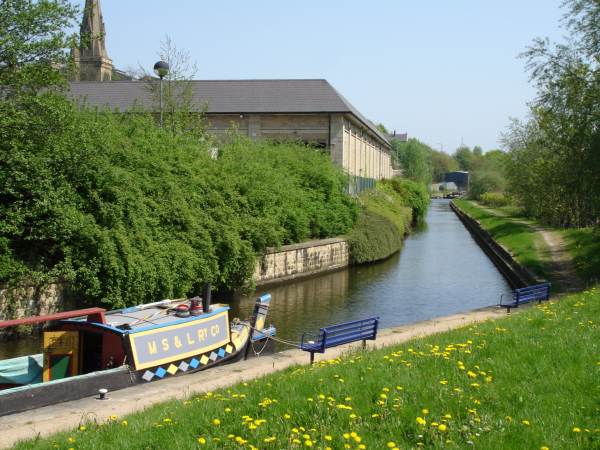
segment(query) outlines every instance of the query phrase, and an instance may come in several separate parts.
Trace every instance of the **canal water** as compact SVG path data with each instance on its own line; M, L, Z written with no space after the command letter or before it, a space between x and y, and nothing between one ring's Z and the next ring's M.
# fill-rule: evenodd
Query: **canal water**
M276 326L278 337L297 342L304 331L316 332L320 326L379 315L381 327L391 327L497 304L501 294L510 292L509 285L476 243L449 206L449 200L432 200L425 226L407 238L401 251L383 262L353 267L303 280L261 289L253 296L239 298L231 302L233 317L245 318L251 315L256 295L268 292L273 296L268 320ZM32 337L15 342L3 343L0 347L0 359L26 354L40 352L39 337ZM285 345L277 344L279 350L285 349Z
M308 279L258 290L257 295L268 292L273 296L268 319L276 326L278 337L297 342L304 331L315 332L322 326L379 315L381 328L397 326L497 304L501 294L510 292L510 286L473 239L449 206L449 200L432 200L424 227L406 238L402 251L381 263L353 267ZM241 298L231 303L233 315L242 318L248 317L252 312L255 296ZM278 345L281 350L286 346Z

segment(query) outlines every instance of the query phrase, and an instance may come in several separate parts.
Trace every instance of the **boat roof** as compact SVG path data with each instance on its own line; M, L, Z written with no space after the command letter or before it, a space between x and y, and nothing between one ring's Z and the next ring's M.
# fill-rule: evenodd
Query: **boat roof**
M175 315L173 309L159 306L141 307L134 307L107 312L105 316L106 324L94 323L90 324L104 328L109 328L123 333L127 332L131 333L135 333L151 329L164 327L210 317L222 312L229 310L229 306L221 304L215 304L210 306L210 311L197 316L181 317ZM63 321L70 323L88 323L85 318Z

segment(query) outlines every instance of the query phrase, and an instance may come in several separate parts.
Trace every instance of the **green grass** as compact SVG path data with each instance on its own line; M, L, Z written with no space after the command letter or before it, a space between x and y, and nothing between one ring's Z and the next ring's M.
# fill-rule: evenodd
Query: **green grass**
M352 353L343 358L323 362L313 366L294 367L252 382L179 401L164 403L128 417L100 418L101 424L86 424L86 428L20 444L17 449L79 448L84 449L192 449L197 448L220 449L298 449L311 447L317 449L386 449L390 441L401 449L412 448L551 449L600 449L600 290L594 288L504 318L412 341L402 345L369 352Z
M586 228L576 229L561 230L560 232L567 244L567 248L573 258L578 275L586 282L590 284L600 283L600 229Z
M544 259L544 254L548 252L548 248L541 236L539 236L533 231L526 224L516 223L505 217L495 215L485 211L472 202L461 200L454 200L455 204L470 216L478 220L481 224L492 236L497 241L510 251L517 261L528 268L540 277L548 279L556 285L556 280L551 280L549 266Z

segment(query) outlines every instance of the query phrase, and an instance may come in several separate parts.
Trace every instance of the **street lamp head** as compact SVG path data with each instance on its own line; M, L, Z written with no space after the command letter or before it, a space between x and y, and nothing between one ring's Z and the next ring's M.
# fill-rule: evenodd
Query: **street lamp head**
M154 67L154 71L161 79L168 75L170 68L168 63L163 61L159 61L155 63Z

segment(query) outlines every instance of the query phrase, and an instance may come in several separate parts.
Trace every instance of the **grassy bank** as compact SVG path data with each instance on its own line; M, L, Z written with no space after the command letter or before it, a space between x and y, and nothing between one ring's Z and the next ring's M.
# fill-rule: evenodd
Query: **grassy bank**
M531 270L537 275L542 278L549 279L549 267L545 262L543 256L548 249L542 237L533 233L530 227L525 224L512 222L509 218L492 214L482 209L472 202L458 199L453 201L457 206L469 215L479 221L483 228L487 230L495 240L501 244L510 251L517 261Z
M551 280L547 264L544 260L544 253L548 251L547 246L541 237L532 232L526 224L512 222L511 219L530 220L523 216L523 211L515 206L507 206L492 208L500 213L500 217L482 209L475 203L462 200L455 200L456 205L471 216L477 219L488 232L499 242L512 252L518 261L532 270L538 275ZM564 239L568 251L573 259L577 274L586 284L591 285L600 283L600 229L591 227L576 229L567 229L551 228L546 226L545 228L560 235ZM530 221L534 226L537 223Z
M168 402L128 417L113 417L102 425L87 424L80 430L18 445L18 449L78 448L85 449L140 448L279 449L310 448L325 449L448 448L531 449L600 448L600 290L594 289L493 321L412 341L398 347L352 354L345 358L323 362L311 367L297 367L251 382L181 401Z
M427 209L429 200L425 188L421 185L406 179L395 178L389 181L382 181L378 182L375 189L369 190L361 194L359 201L362 207L362 211L358 221L348 236L351 261L356 264L371 262L386 258L400 250L404 237L410 230L412 225L423 220Z

